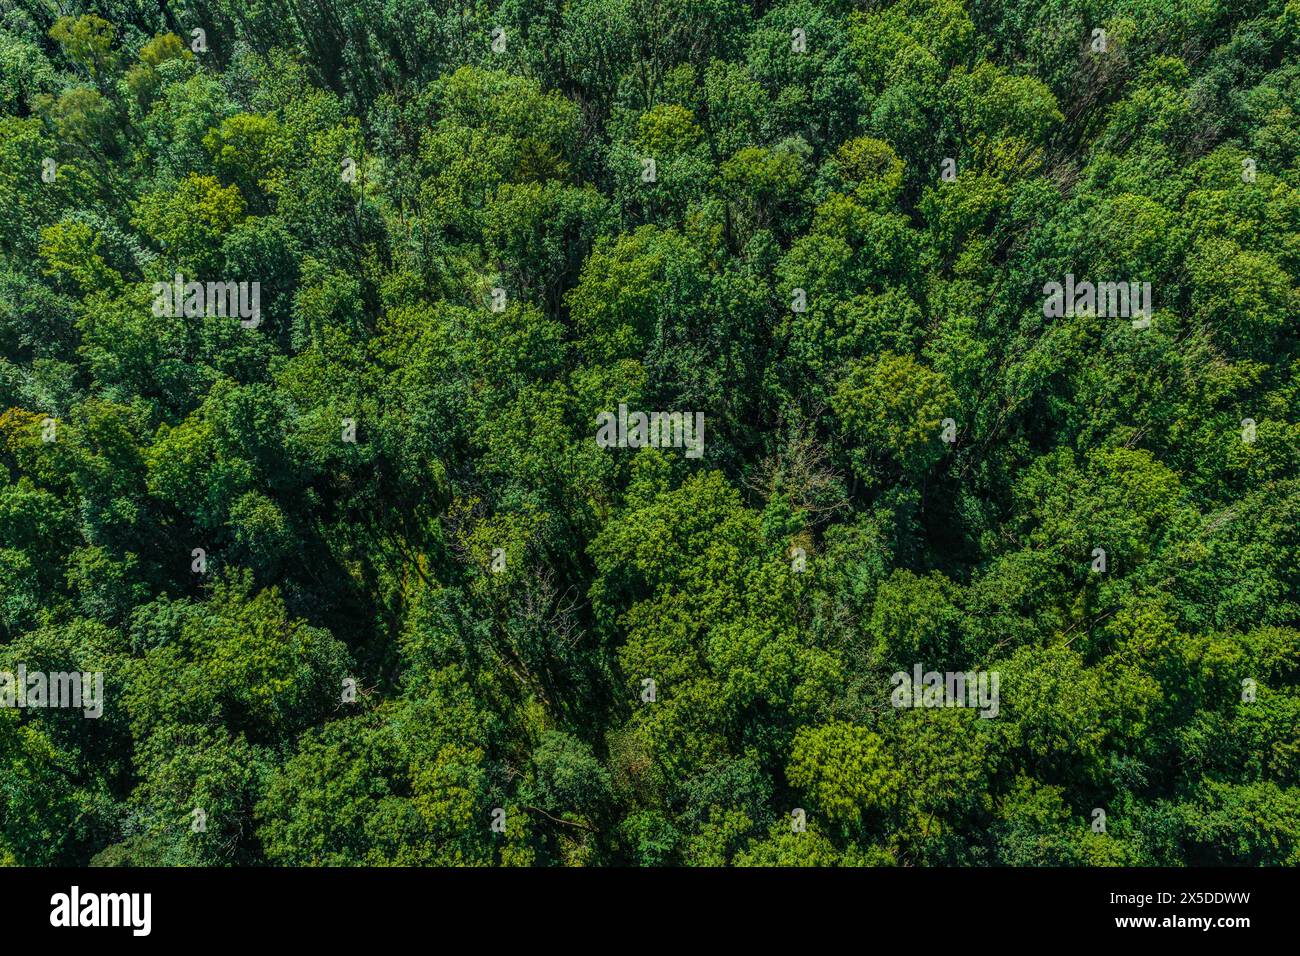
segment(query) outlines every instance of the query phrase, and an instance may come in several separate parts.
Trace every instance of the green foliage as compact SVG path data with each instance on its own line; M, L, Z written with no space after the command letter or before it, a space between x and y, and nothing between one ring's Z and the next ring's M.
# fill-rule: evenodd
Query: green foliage
M68 2L7 9L0 28L0 670L103 674L103 716L64 707L0 707L0 865L1022 865L1298 865L1300 858L1300 11L1295 0L1262 3L636 0L199 4L209 49L193 52L178 5ZM617 409L702 416L702 447L604 447L596 422ZM1047 284L1150 283L1150 316L1044 308ZM257 282L258 315L161 307L158 292L179 276L204 291ZM919 671L997 691L995 707L902 694Z

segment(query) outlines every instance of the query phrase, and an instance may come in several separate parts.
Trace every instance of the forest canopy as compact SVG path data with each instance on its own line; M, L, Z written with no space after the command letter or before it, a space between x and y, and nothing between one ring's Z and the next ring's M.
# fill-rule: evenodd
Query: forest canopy
M0 0L0 865L1299 865L1300 834L1300 0L157 0Z

